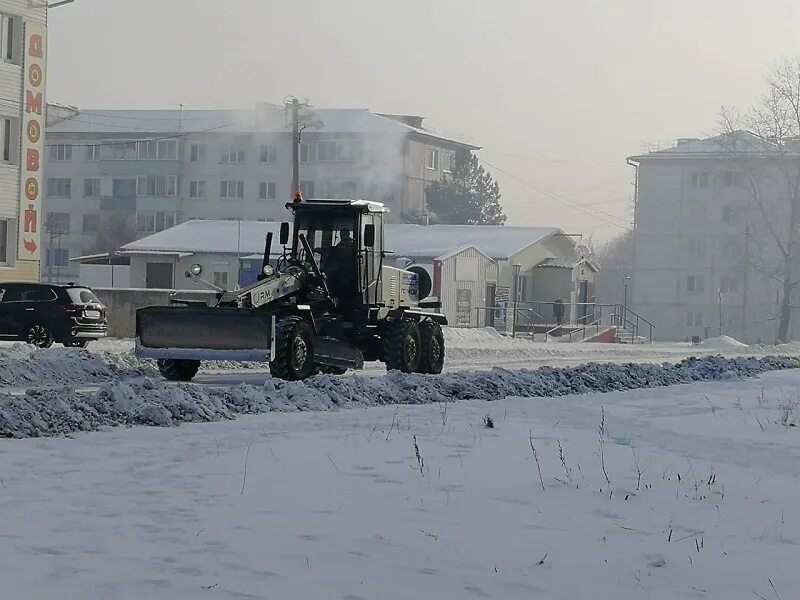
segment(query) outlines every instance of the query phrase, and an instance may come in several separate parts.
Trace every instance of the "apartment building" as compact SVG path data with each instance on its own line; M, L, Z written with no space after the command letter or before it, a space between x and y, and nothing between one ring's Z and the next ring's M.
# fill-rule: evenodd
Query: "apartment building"
M39 277L39 263L41 251L43 161L46 58L46 4L20 0L0 0L0 281L36 281Z
M682 340L696 336L704 337L725 334L742 340L771 342L775 340L778 285L769 272L780 264L774 240L768 232L745 173L716 138L700 139L685 137L670 147L631 157L627 160L636 170L636 191L633 274L629 292L629 307L655 322L657 339ZM763 200L779 223L781 211L786 209L778 177L769 177L769 164L762 168L766 178L757 186Z
M42 276L47 281L77 278L78 268L69 258L111 251L129 242L190 219L282 220L291 192L292 134L283 107L261 104L253 110L77 110L48 121L48 150L45 163L46 191L45 259ZM300 187L306 198L341 198L362 197L384 202L391 208L390 220L400 222L425 213L425 186L450 172L456 149L477 147L424 130L422 117L378 114L359 109L304 109L301 114Z

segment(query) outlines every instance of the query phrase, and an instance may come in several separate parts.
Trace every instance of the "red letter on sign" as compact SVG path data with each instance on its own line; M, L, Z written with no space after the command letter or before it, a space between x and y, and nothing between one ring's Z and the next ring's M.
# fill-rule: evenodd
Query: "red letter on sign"
M29 205L29 208L25 210L24 215L24 231L27 233L37 233L37 212L33 209L33 205Z
M43 41L42 36L37 34L38 35L32 35L29 42L29 47L28 52L29 56L36 58L43 58Z
M39 170L40 166L39 157L39 152L35 149L29 148L27 151L27 171L35 172Z
M26 111L29 113L33 112L39 115L43 114L42 113L43 99L42 93L38 91L35 95L30 91L26 91Z

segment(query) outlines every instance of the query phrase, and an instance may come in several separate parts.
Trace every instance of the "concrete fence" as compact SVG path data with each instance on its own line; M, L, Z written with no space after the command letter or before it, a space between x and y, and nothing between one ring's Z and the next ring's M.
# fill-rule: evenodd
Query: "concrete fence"
M169 305L171 295L181 299L200 300L212 306L216 301L215 292L209 291L200 291L157 289L118 288L92 288L96 295L107 308L109 337L120 337L129 338L135 336L135 311L140 308L158 305Z

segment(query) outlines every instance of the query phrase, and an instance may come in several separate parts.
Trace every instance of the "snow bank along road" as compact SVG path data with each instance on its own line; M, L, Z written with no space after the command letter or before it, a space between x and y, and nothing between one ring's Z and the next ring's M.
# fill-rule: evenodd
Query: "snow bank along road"
M589 364L580 367L515 371L500 369L467 373L452 373L430 376L394 372L376 378L317 376L298 383L269 379L261 386L207 387L190 384L173 385L148 378L132 378L102 384L97 392L79 393L68 386L29 390L23 395L0 394L0 435L8 437L33 437L59 435L99 429L106 426L139 424L166 426L186 422L214 421L233 418L238 415L280 411L327 410L340 407L371 406L386 404L425 404L458 400L497 400L508 396L537 397L563 396L568 394L658 387L705 380L724 380L754 376L773 370L793 369L800 366L800 359L785 357L746 358L705 357L700 359L686 359L678 364L636 365ZM76 355L86 360L85 371L92 370L95 361L84 355Z
M446 372L485 369L499 366L507 368L532 368L542 366L569 366L588 362L641 363L659 363L665 361L678 361L689 356L705 356L719 354L730 356L760 356L777 355L800 356L800 344L777 346L744 346L727 337L711 341L700 347L680 343L643 345L576 343L536 343L502 336L492 329L463 329L445 328L447 351ZM107 339L91 344L89 351L61 348L37 350L22 344L0 343L0 393L23 393L30 388L41 388L56 385L71 385L96 391L100 383L147 376L159 377L152 361L142 361L133 356L133 342L129 340ZM269 379L266 364L215 362L204 364L195 382L202 385L225 387L244 382L261 386ZM366 376L380 376L386 372L381 364L368 364L366 369L358 374Z
M559 397L390 406L332 412L271 413L215 423L189 424L176 428L121 428L68 438L7 440L0 444L0 578L7 598L220 600L281 598L388 599L556 599L795 598L800 587L800 513L798 398L800 371L790 369L750 379ZM408 393L413 395L420 378L408 378ZM451 396L458 396L457 377L450 375ZM336 387L344 382L320 379L318 385ZM145 388L131 388L132 397L149 394ZM184 400L196 392L176 387Z

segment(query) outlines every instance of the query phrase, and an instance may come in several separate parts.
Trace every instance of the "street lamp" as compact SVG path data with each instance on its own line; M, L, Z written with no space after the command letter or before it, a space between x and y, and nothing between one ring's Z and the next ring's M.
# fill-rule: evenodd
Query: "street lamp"
M628 291L628 287L631 277L629 276L623 276L623 308L625 313L624 317L627 318L627 305Z

